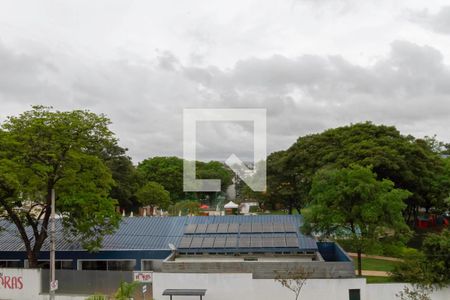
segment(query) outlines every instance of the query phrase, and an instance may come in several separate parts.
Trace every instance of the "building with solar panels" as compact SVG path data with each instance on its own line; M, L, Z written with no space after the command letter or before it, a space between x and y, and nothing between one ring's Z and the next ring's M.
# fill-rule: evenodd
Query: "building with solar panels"
M314 238L303 235L300 231L302 220L301 215L279 215L237 216L224 216L142 217L123 218L119 228L115 233L104 237L102 247L96 252L89 252L83 249L79 240L65 237L61 227L57 228L56 259L57 269L98 270L149 270L167 272L226 272L252 272L256 278L265 278L273 276L275 270L283 271L296 265L313 270L318 277L354 277L352 261L339 246L333 243L318 243ZM0 267L28 267L24 246L13 224L3 224L5 230L0 233ZM45 244L39 258L41 268L49 268L49 245Z

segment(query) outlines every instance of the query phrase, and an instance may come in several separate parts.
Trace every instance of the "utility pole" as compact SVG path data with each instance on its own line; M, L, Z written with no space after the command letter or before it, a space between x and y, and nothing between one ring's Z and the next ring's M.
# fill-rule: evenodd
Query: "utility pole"
M55 230L56 232L55 223L55 191L56 190L52 189L51 194L51 225L50 238L51 240L50 259L50 300L54 300L55 298L55 286L54 288L56 278L55 277L55 249L56 251L55 242Z

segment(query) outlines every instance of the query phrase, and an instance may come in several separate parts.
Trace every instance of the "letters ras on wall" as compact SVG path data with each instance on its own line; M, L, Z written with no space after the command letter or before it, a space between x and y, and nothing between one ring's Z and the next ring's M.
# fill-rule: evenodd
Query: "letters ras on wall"
M40 271L31 269L0 269L0 299L34 299L38 298L40 292L41 276Z

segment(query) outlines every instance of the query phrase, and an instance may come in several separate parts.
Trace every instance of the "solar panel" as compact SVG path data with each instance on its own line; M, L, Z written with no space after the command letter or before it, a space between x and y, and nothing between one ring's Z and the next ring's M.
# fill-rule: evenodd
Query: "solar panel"
M273 226L273 232L285 232L284 224L282 223L274 223Z
M230 225L229 223L228 232L229 233L238 233L239 229L239 224L237 223L231 223Z
M202 247L203 237L194 236L191 243L190 248L200 248Z
M202 248L213 248L215 238L213 237L206 237L203 239Z
M252 226L252 232L254 233L258 233L262 232L262 224L260 223L253 223Z
M267 247L271 248L275 246L274 245L273 238L271 237L262 237L262 245L263 247Z
M246 235L242 236L240 236L239 241L239 248L250 248L250 236Z
M270 233L273 232L273 224L271 223L263 223L262 226L262 231L266 233Z
M285 232L297 232L297 230L296 226L293 225L295 224L285 224Z
M217 233L227 233L228 231L228 225L230 225L226 223L222 223L218 225Z
M216 236L213 246L213 248L223 248L225 247L226 237L224 236L218 236L217 238Z
M206 231L206 233L215 233L217 232L218 224L208 224Z
M184 233L188 234L192 234L196 232L195 231L197 226L197 224L190 224L186 226L185 229Z
M277 236L273 238L273 243L275 248L276 247L285 248L286 246L286 241L284 236Z
M196 234L200 233L204 233L206 232L207 224L197 224L197 227L195 231Z
M226 242L225 247L228 248L236 248L237 246L237 237L235 236L228 236L226 240Z
M189 248L192 240L192 237L190 236L183 236L180 242L179 247L180 248Z
M317 249L317 244L315 240L313 238L305 236L300 236L300 247L304 249Z
M242 223L244 224L240 224L240 232L243 233L250 233L251 231L251 223Z
M251 236L251 247L254 248L258 247L262 247L262 240L260 236Z
M286 237L286 241L287 247L299 247L299 242L297 236L287 235Z

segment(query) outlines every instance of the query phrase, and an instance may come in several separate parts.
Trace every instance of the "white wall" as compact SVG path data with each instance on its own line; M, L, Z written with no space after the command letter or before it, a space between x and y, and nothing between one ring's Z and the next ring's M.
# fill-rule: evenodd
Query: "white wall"
M386 284L366 284L366 296L365 300L371 300L388 299L396 300L400 299L394 295L403 290L405 284L399 283L390 283ZM446 300L450 299L450 287L439 290L433 293L430 297L434 300Z
M8 299L27 300L47 300L49 295L40 295L41 285L41 277L40 270L36 269L12 269L6 268L4 269L0 268L0 299L4 300ZM57 296L57 300L78 300L85 299L86 296L63 296Z
M252 279L252 274L220 274L154 273L153 290L154 299L159 300L168 299L168 296L162 296L162 292L166 289L181 288L193 289L194 288L207 289L205 300L294 300L295 298L293 293L273 280L267 279ZM395 295L403 288L404 284L366 284L365 279L355 278L350 279L312 279L308 280L300 295L299 299L318 300L326 299L329 300L349 300L348 289L361 289L361 300L398 300ZM432 300L445 300L450 299L450 288L436 292L432 296ZM190 299L194 299L191 297L176 297L177 300Z

